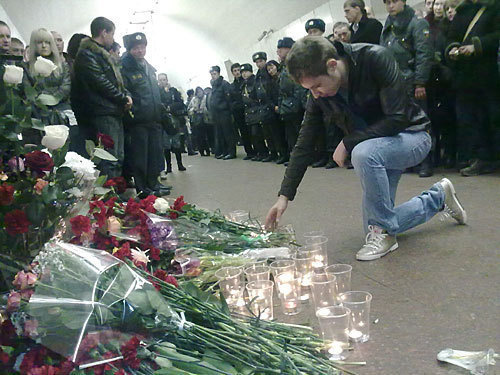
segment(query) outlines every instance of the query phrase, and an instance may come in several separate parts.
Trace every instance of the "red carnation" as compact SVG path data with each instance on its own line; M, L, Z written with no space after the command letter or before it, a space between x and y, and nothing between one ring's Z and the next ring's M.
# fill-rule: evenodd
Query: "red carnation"
M121 260L131 257L130 243L129 242L125 242L118 250L113 253L114 254L112 255Z
M151 259L156 261L160 261L160 250L158 248L152 247L150 249L150 255Z
M106 181L106 183L102 186L109 188L114 187L116 192L119 194L121 194L125 192L127 188L127 184L125 179L121 176L117 177L111 178Z
M139 202L140 208L144 210L145 211L152 213L156 213L156 209L154 208L154 204L157 198L157 197L153 195L149 195L149 196L143 199Z
M13 185L8 185L10 184L3 183L0 187L0 205L7 206L5 205L10 205L14 200L14 193L15 189Z
M178 214L179 212L183 212L183 207L188 204L183 200L184 198L183 196L179 196L174 202L174 204L169 208L172 210L174 210L169 213L169 217L172 219L177 219L179 215Z
M140 344L140 340L134 336L127 342L121 346L121 352L124 358L124 362L129 366L134 369L138 369L140 366L140 361L137 357L137 349Z
M97 135L97 137L99 141L104 147L106 149L113 149L114 147L114 141L112 137L106 134L105 134L98 132Z
M27 375L58 375L59 371L59 369L53 366L45 365L43 365L43 366L30 369Z
M132 198L130 198L127 203L125 211L125 213L134 217L142 216L141 215L141 208L139 204Z
M54 165L53 160L49 154L38 150L25 154L25 165L33 171L41 175L45 171L51 171Z
M80 236L84 233L89 233L91 230L91 222L89 217L81 215L79 215L70 219L71 227L73 232L76 236Z
M31 224L28 219L24 211L17 209L12 211L5 214L4 221L7 233L8 233L12 236L28 232L29 228Z
M153 276L165 282L173 285L176 287L178 287L178 283L176 278L174 276L168 275L166 271L159 269L154 272ZM156 284L155 286L158 290L159 288Z

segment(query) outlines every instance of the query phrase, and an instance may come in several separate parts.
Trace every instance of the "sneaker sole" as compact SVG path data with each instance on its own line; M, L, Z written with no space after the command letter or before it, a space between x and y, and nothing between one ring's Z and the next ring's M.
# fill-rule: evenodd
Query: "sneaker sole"
M455 219L459 224L464 225L466 224L467 220L467 216L466 212L457 195L453 185L449 179L445 178L441 181L445 181L447 182L451 192L452 196L453 199L462 211L463 215L462 216L462 220Z
M378 259L397 249L399 245L397 244L399 243L395 243L392 247L388 249L385 253L373 255L359 256L360 255L356 254L356 259L362 261L368 261Z

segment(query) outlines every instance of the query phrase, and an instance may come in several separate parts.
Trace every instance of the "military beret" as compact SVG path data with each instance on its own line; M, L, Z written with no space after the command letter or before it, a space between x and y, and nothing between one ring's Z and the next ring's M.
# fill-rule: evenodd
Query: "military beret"
M139 32L131 34L130 34L123 36L123 40L124 46L128 52L130 50L137 45L142 44L148 45L147 44L146 34Z
M251 64L247 63L240 65L240 72L247 71L251 72L252 74L253 72L253 68Z
M220 67L216 65L217 66L213 66L211 67L209 73L210 71L210 73L214 71L220 73Z
M264 52L257 52L253 54L252 57L253 62L254 62L259 59L267 60L267 54Z
M306 22L305 27L306 32L310 29L315 28L321 30L323 33L325 30L325 23L323 20L319 19L311 19Z
M288 37L284 37L284 38L279 40L277 46L277 48L291 48L295 42L292 38Z

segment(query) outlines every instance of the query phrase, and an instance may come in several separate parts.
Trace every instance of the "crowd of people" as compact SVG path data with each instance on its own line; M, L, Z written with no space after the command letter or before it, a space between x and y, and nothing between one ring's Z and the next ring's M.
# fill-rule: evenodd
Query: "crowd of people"
M59 32L39 29L32 32L28 47L11 35L9 25L0 20L0 53L2 66L12 64L22 66L26 73L23 84L34 87L40 100L50 110L37 112L35 108L32 115L46 124L67 124L70 129L70 149L86 156L85 139L97 140L104 133L114 140L112 152L118 162L103 162L99 167L108 177L124 176L140 195L169 193L169 187L160 183L172 169L172 152L175 156L178 170L185 171L181 154L207 156L214 155L215 159L229 160L237 157L237 146L242 145L245 152L244 160L287 164L298 139L309 97L315 88L305 88L290 75L285 61L296 42L289 36L279 40L276 47L278 61L268 59L267 52L259 51L250 55L257 69L250 63L236 63L231 66L232 84L223 78L219 65L210 67L211 87L190 89L185 102L179 90L170 85L167 74L159 72L146 60L147 36L141 32L125 35L123 41L126 52L120 57L121 46L114 41L115 25L108 18L98 17L90 25L90 36L75 33L71 38L64 53L64 41ZM402 0L383 0L389 14L383 26L361 0L347 0L344 4L345 22L336 22L330 35L325 37L333 43L362 43L379 44L391 51L404 78L407 92L431 120L432 150L416 170L421 177L432 176L434 167L456 168L464 177L493 172L499 166L500 154L500 85L498 60L500 24L498 0L426 0L424 14L415 11ZM331 169L338 166L331 156L343 138L365 124L362 116L352 116L351 122L338 117L338 111L324 110L321 130L314 135L315 158L310 163L311 167ZM33 84L34 64L39 56L51 60L57 67L51 75ZM324 36L326 29L323 19L311 19L305 23L305 35ZM22 134L27 143L39 143L41 138L37 130ZM342 107L353 92L340 91L335 105ZM369 106L391 105L373 100Z

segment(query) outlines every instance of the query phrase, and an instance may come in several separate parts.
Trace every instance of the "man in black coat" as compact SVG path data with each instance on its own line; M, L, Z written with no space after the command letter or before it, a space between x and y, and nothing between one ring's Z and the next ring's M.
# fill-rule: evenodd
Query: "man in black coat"
M465 0L456 8L457 12L449 27L449 44L445 52L445 56L454 72L454 77L457 90L456 99L456 109L458 124L458 141L459 161L470 160L469 164L459 171L465 176L471 176L493 172L497 168L500 157L500 79L497 62L500 28L500 2L491 0Z
M121 73L108 51L114 41L115 26L112 21L103 17L98 17L92 21L91 26L92 38L83 39L73 66L74 72L71 90L71 105L77 119L83 139L95 138L98 132L111 136L114 142L114 146L111 152L118 160L114 162L103 161L98 165L101 172L109 177L116 177L122 175L122 165L124 158L124 134L122 121L124 113L132 107L132 99L126 91Z
M233 75L234 79L233 83L231 84L232 92L232 112L236 127L239 131L246 155L242 160L251 160L255 155L251 140L250 132L245 122L244 109L245 111L242 95L242 88L244 80L241 75L240 67L241 67L239 63L234 63L231 67L231 71Z
M341 168L349 155L355 170L360 179L363 192L363 219L366 236L365 243L355 256L359 260L372 260L377 259L398 248L396 235L427 221L441 210L446 209L459 224L466 224L466 212L458 201L453 185L448 179L443 179L418 196L396 207L395 200L397 186L404 170L423 161L431 148L431 138L428 132L429 121L425 113L416 103L407 91L405 81L392 54L388 49L366 43L354 44L332 43L321 37L306 37L295 43L287 58L287 66L290 73L302 86L311 92L297 143L294 149L281 186L278 200L266 216L266 227L272 229L287 207L288 201L293 200L313 153L314 135L321 126L325 115L332 115L336 122L347 134L339 144L332 157Z
M220 66L213 66L210 70L212 90L212 94L210 98L210 105L215 125L216 151L215 149L216 158L226 160L232 159L236 158L236 135L231 112L232 96L232 90L230 85L220 74Z
M168 194L168 190L161 187L158 180L159 175L164 166L162 148L162 120L166 120L166 111L161 102L160 93L156 76L156 69L145 60L147 41L145 34L139 32L123 36L124 45L127 51L122 58L122 73L126 87L131 94L134 103L130 111L125 117L126 134L131 142L127 142L126 149L128 164L135 182L136 190L140 196L146 196L150 194L161 195Z
M366 12L364 0L347 0L344 4L345 17L350 24L351 35L350 42L353 43L364 43L379 44L383 26L379 21L373 18L368 18Z

